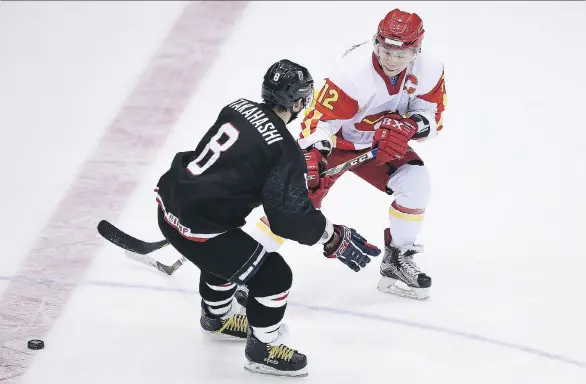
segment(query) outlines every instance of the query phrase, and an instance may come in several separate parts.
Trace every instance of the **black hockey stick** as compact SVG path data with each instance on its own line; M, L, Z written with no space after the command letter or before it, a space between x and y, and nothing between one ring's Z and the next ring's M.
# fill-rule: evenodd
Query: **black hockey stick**
M129 258L157 269L171 276L187 260L183 256L170 266L164 265L148 255L148 254L164 247L169 244L167 240L163 240L155 242L146 242L136 238L124 232L105 220L101 220L97 227L98 231L102 237L125 250L125 255ZM324 172L323 175L327 175L331 176L355 167L375 157L377 152L376 148L370 151L360 155Z
M97 229L101 236L112 243L124 249L126 257L157 269L171 276L186 260L183 256L170 266L164 265L148 255L150 253L166 246L170 243L166 240L154 242L146 242L138 239L124 232L105 220L103 220L98 223Z

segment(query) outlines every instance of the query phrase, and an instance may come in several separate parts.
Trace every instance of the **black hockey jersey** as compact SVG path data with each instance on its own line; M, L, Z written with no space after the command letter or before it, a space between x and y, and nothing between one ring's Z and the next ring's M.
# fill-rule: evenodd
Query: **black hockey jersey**
M224 107L213 125L204 136L195 150L177 153L173 160L170 169L159 179L157 200L166 213L167 219L182 233L197 237L197 234L218 234L244 225L251 211L262 204L273 233L306 245L316 244L325 231L326 222L324 215L314 207L308 196L306 180L307 166L301 150L284 123L269 106L241 99Z

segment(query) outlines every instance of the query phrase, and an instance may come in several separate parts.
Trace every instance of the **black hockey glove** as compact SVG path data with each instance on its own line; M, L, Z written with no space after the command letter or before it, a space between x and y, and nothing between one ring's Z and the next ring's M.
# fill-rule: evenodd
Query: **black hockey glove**
M331 258L337 258L353 270L357 272L371 261L369 256L378 256L382 251L375 246L370 244L360 235L354 229L341 225L334 225L334 232L330 240L324 244L324 256Z

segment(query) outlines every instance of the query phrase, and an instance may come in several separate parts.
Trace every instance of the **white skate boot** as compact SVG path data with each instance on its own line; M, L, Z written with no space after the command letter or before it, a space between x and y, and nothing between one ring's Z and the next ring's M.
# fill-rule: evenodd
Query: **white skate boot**
M413 259L414 254L423 252L423 245L410 245L402 247L395 247L391 246L391 237L390 230L388 227L385 231L385 254L380 269L381 277L377 287L379 291L414 299L423 300L428 298L431 285L431 278L420 271Z

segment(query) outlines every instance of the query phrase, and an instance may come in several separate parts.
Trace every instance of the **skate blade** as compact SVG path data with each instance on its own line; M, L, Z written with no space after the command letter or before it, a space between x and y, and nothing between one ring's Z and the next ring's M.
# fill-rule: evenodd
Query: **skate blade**
M429 288L422 288L410 287L405 285L405 288L399 286L400 282L399 280L388 277L381 277L377 286L378 290L384 293L392 294L412 299L419 300L424 300L428 299L430 295Z
M308 376L307 367L301 369L296 371L283 371L257 363L249 361L244 367L245 370L254 373L258 373L266 375L274 376L287 377L304 377Z

